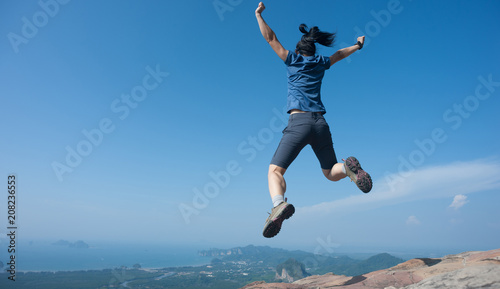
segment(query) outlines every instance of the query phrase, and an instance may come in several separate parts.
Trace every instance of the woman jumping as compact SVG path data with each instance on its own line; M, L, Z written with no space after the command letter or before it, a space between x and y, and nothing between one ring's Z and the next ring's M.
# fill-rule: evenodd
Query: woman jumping
M260 2L255 12L261 33L271 47L285 64L287 68L288 84L287 112L290 114L288 124L283 133L282 138L269 167L268 177L269 189L273 204L273 209L266 221L263 232L264 237L271 238L279 233L283 221L291 217L295 211L294 206L286 202L284 198L286 187L284 176L287 169L306 145L310 145L319 160L323 173L328 180L337 181L349 176L363 193L368 193L372 187L372 181L370 175L363 170L355 157L348 157L344 163L338 163L333 146L332 138L329 127L323 116L327 112L321 100L321 85L325 70L329 69L333 64L349 56L356 51L362 49L365 36L358 37L355 45L341 49L329 57L317 55L315 43L331 47L334 41L336 34L319 31L318 27L313 27L309 30L305 24L300 25L299 30L304 34L296 46L295 51L288 51L281 45L272 29L268 26L261 15L265 8L264 4Z

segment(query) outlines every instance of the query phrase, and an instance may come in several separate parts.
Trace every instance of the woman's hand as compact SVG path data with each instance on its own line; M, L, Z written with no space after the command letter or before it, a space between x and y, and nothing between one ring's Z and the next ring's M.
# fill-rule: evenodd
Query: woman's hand
M263 2L260 2L255 12L257 14L261 14L265 9L265 4L264 6Z
M364 44L365 36L361 36L357 38L357 41L361 43L363 45Z

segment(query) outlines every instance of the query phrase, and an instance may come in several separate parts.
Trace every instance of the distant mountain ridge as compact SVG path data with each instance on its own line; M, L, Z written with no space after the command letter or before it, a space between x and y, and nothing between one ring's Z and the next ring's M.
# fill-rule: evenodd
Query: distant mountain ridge
M269 266L274 267L285 262L291 258L305 265L306 271L311 274L324 274L330 272L341 275L360 275L375 270L385 269L396 265L405 261L386 253L376 255L364 260L359 260L353 259L347 256L330 256L318 255L300 250L290 251L282 249L265 246L259 246L249 245L245 247L238 247L230 249L212 249L199 251L199 256L208 256L215 257L222 261L244 261L248 263L257 262L261 262Z
M242 255L243 253L241 249L242 248L235 248L231 249L212 249L199 251L198 254L199 256L208 257L219 257L233 255Z

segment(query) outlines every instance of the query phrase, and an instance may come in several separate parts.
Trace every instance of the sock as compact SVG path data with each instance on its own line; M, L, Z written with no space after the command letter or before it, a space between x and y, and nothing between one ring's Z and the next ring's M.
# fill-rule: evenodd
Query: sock
M342 166L342 171L345 175L346 173L346 166L344 163Z
M282 195L277 195L273 197L272 196L273 207L279 206L278 205L282 202L284 202L284 196Z

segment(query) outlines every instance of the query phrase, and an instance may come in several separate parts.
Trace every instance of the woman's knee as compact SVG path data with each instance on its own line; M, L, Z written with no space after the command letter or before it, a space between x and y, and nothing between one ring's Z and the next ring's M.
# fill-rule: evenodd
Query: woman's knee
M331 169L327 170L323 169L323 175L325 175L325 179L326 178L331 181L334 182L340 181L342 179L346 177L342 174L340 174L334 170L334 168Z
M280 167L276 165L271 164L269 167L269 170L268 175L276 174L283 175L285 174L286 170L285 168Z
M322 169L322 171L324 175L327 179L331 181L335 181L336 180L332 179L331 171L332 171L331 169L325 170L327 169Z

